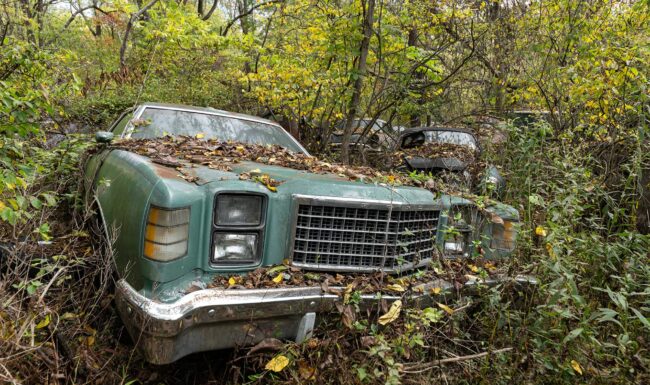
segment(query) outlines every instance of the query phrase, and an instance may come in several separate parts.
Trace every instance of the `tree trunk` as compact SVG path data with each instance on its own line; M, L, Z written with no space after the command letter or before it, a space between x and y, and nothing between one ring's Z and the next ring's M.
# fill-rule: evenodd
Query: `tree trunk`
M353 93L348 105L348 109L342 142L341 155L341 159L344 164L349 164L350 160L350 140L354 119L357 118L364 78L366 74L367 66L367 60L374 19L375 0L367 0L367 7L366 2L362 1L362 6L364 11L362 27L363 37L360 44L360 51L357 63L356 70L352 76L356 76L353 83Z
M414 26L409 32L408 37L407 46L412 47L416 46L417 42L418 34L417 30ZM410 115L409 122L411 127L417 127L421 125L421 118L418 112ZM424 81L422 72L416 69L414 76L416 80L415 83L419 87ZM424 91L420 91L421 93L419 100L420 105L423 105L425 102L423 95L424 95Z
M636 224L637 230L642 234L650 234L650 167L646 167L641 170L641 182L639 188L639 208L637 209ZM645 147L650 148L650 142L649 140Z

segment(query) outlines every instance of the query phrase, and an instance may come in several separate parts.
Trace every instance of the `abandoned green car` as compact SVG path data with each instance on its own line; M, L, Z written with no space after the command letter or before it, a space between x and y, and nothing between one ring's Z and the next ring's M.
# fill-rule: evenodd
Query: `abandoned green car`
M507 258L514 250L519 216L514 208L496 203L486 210L501 219L474 227L479 217L487 215L462 198L436 195L421 188L352 181L335 174L318 173L247 161L235 162L228 171L196 165L188 167L196 178L183 178L174 165L167 165L111 145L113 138L120 140L180 136L276 146L307 155L307 151L276 123L259 118L207 108L147 103L123 114L109 130L95 135L101 147L86 165L85 182L89 200L94 203L108 238L113 242L115 268L119 278L116 285L115 302L120 315L145 359L156 364L170 363L190 353L253 344L269 337L302 341L311 334L318 313L331 311L341 296L317 286L238 289L209 286L217 276L237 276L265 266L286 265L306 271L351 274L373 273L404 274L428 267L439 255L460 259L480 249L485 258ZM240 176L256 170L282 183L273 188ZM417 290L408 298L421 307L433 302L431 290ZM438 280L427 283L431 287L442 288L440 295L458 291L458 284ZM472 278L463 286L494 285L502 279ZM378 301L378 294L364 294L359 301L369 304ZM527 276L509 279L524 284L532 282ZM401 296L382 295L381 300L394 301Z

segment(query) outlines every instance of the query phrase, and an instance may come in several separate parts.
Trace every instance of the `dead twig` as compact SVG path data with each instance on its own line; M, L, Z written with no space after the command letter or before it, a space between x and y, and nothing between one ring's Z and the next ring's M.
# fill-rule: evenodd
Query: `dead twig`
M511 351L513 350L512 346L507 348L504 348L470 355L454 357L433 361L428 363L420 364L405 368L401 370L402 373L413 374L421 373L430 370L434 368L445 364L461 362L484 357L491 355L495 355Z

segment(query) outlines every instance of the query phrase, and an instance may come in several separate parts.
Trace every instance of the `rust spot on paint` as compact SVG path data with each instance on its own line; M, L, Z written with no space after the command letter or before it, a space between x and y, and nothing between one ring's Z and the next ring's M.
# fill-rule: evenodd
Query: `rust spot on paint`
M181 175L176 169L169 167L164 166L154 163L152 163L154 171L157 175L163 178L170 179L178 179L182 180L183 179Z

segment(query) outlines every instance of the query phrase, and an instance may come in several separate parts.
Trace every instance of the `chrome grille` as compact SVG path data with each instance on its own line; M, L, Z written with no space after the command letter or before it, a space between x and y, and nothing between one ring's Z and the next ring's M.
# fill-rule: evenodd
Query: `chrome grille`
M414 208L395 206L391 208L387 205L375 208L342 206L319 203L315 204L300 203L297 208L293 244L293 261L295 265L318 270L341 271L403 271L424 264L431 259L435 252L435 238L440 211L429 206Z

